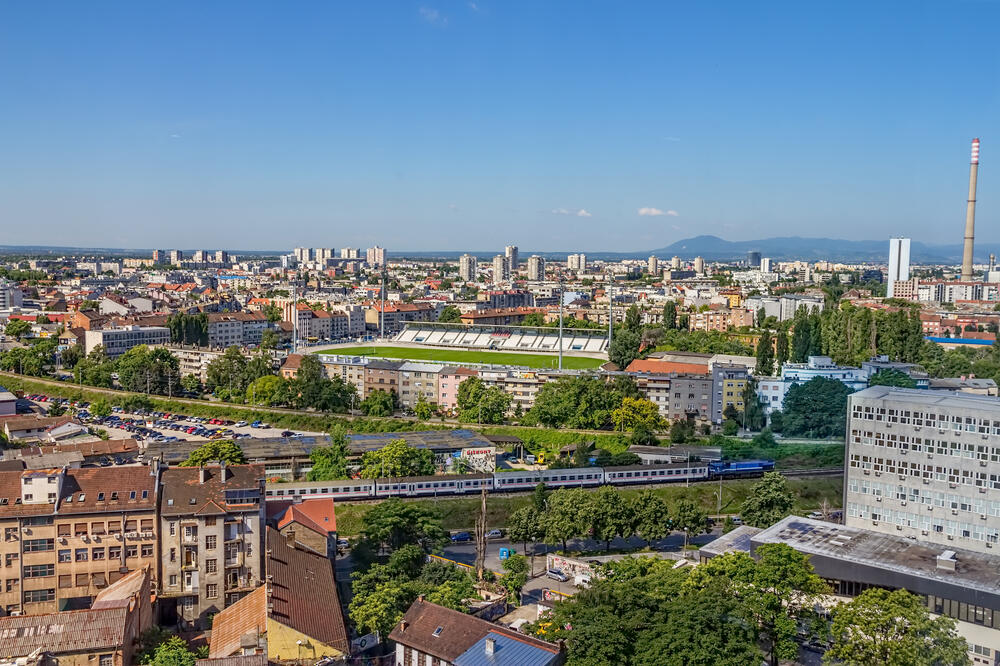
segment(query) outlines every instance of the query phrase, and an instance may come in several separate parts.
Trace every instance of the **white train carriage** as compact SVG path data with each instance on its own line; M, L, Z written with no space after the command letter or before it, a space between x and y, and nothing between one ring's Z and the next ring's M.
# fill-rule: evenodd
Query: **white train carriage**
M499 492L533 489L540 482L540 473L536 471L526 471L506 472L498 473L494 474L494 489Z
M549 488L572 487L589 487L602 485L604 481L604 469L595 467L586 468L552 469L539 472L539 477Z
M493 488L493 475L487 474L470 474L466 475L409 477L404 479L392 480L404 482L407 486L405 496L410 497L478 493L485 487L490 492Z
M331 498L337 500L361 500L368 499L374 496L374 481L365 479L351 480L280 483L268 483L265 492L266 499L274 501L284 499L299 501L308 499Z
M676 463L661 465L639 465L610 468L606 469L604 473L606 483L613 485L644 484L692 481L700 481L708 478L708 464L698 464Z

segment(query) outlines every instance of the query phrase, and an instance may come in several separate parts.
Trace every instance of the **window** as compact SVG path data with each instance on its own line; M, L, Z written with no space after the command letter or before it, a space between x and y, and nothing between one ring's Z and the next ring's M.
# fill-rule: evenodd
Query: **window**
M24 577L29 578L48 577L54 575L55 564L40 564L38 565L28 565L24 567Z
M86 573L76 574L76 587L88 587L90 580L90 575Z
M60 537L67 537L71 536L71 525L67 523L58 525L57 530L57 535Z
M216 522L217 518L213 516L209 517L205 517L205 525L210 527L216 525Z
M178 576L175 574L171 574L170 576L169 574L168 585L171 586L176 586L178 583Z
M206 584L206 596L210 599L214 599L218 598L218 584Z
M153 544L142 544L141 549L141 556L145 558L153 557Z
M140 528L142 532L148 532L153 531L153 519L142 519L140 522Z
M11 567L15 561L19 558L18 553L5 553L5 567Z
M72 575L60 575L58 579L58 584L60 589L64 589L72 587Z
M72 560L72 551L69 549L62 549L58 551L58 560L60 563L71 562Z
M104 572L97 572L92 574L92 584L96 587L101 588L107 586L106 577Z
M9 593L17 589L19 583L19 579L15 578L6 578L6 584L5 591Z
M108 534L117 534L121 532L121 521L112 521L108 523Z
M76 523L74 526L74 535L78 537L81 536L86 536L88 533L88 523Z
M171 536L175 536L176 534L176 522L169 522L168 527L169 535Z
M217 559L206 559L206 573L216 573L218 569L217 568Z
M99 661L98 666L113 666L113 654L104 654L99 656Z
M138 531L137 524L137 520L127 520L125 524L125 532L134 532Z
M217 537L214 535L207 535L206 538L206 550L215 550L217 543Z
M24 591L23 596L24 603L31 603L53 601L55 598L55 589L51 588L50 589L32 590L28 590Z
M108 548L108 558L111 560L120 560L122 550L120 546L114 546Z
M17 540L18 536L18 527L9 527L4 529L4 541L12 541Z
M135 545L127 545L126 548L126 558L134 558L138 556L138 547Z
M172 562L176 562L177 551L176 548L170 548L169 551L169 561Z
M103 535L106 533L105 522L95 522L91 523L90 530L91 534L96 535Z

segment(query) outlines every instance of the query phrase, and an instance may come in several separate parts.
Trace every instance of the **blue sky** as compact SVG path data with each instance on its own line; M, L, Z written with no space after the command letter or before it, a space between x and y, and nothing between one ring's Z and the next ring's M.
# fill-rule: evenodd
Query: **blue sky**
M497 0L368 2L98 2L2 3L0 14L0 244L263 249L381 244L392 250L489 250L511 242L530 250L646 250L705 232L733 240L789 235L877 239L903 234L927 243L961 243L971 137L983 139L977 226L978 238L998 242L1000 138L1000 3L994 0L903 2L562 2Z

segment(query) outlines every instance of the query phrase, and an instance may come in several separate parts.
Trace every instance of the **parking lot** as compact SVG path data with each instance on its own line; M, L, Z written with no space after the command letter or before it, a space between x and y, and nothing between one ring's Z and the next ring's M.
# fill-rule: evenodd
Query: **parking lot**
M46 411L55 403L59 403L74 411L81 423L106 430L111 438L132 437L141 443L148 441L166 442L186 440L203 441L214 439L238 439L252 437L258 438L303 435L319 435L323 434L305 431L291 431L273 427L265 422L248 422L188 416L184 414L142 410L132 413L126 412L117 407L112 408L112 414L104 418L91 415L88 402L75 403L63 398L54 398L39 394L25 396ZM116 431L124 431L117 436Z

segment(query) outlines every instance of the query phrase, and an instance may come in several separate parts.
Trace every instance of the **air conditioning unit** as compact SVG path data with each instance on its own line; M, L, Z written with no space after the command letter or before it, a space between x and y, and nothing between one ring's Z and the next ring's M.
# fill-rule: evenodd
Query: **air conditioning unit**
M979 460L981 468L982 467L986 467L987 465L987 461L983 460Z
M981 520L985 520L987 519L987 515L985 514L980 514L980 518Z
M905 500L901 500L900 504L902 505L900 506L905 506L907 505L907 501Z
M882 497L880 496L875 498L877 503L882 501Z
M928 535L928 531L926 530L921 530L921 534L922 536L926 536Z
M900 531L904 528L900 525L896 525L896 529L899 531Z
M957 515L958 513L957 509L951 509L951 514L953 515Z
M949 534L948 536L947 534L947 540L954 540L954 536Z
M23 534L25 534L30 535L32 532L30 528L25 527L21 530Z
M89 536L85 535L82 536L82 541L85 543L90 543L90 539Z

